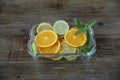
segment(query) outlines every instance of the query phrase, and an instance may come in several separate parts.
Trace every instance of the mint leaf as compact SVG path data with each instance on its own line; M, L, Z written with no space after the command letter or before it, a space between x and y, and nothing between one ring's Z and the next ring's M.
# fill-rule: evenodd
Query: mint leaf
M78 33L84 32L94 25L96 23L96 19L94 19L90 21L85 25L83 27L81 24L82 27L78 29L75 33L76 34L80 34ZM78 28L80 25L77 25ZM80 22L80 21L79 20L79 22Z
M86 45L88 46L91 45L91 38L89 33L87 29L86 34L87 40L85 44Z
M78 34L85 31L85 29L83 27L82 29L78 29L75 33L76 34Z
M86 43L82 46L77 47L80 48L79 53L78 51L79 54L83 53L87 53L87 52L91 51L94 46L94 44L92 44L91 39L91 35L89 33L89 29L96 23L96 19L94 19L90 21L85 25L79 20L76 18L73 19L76 25L76 27L79 29L74 33L76 34L80 34L81 32L85 32L86 30L86 35L87 39Z
M90 21L85 25L86 30L87 29L88 29L93 26L96 22L96 19L94 19Z
M75 18L73 18L73 20L77 28L80 29L85 26L84 25L82 22L81 23L79 19Z
M91 51L91 50L94 46L93 44L92 46L91 38L89 33L87 29L86 34L87 40L85 44L86 45L80 46L79 47L81 51L82 52L86 53L90 51Z

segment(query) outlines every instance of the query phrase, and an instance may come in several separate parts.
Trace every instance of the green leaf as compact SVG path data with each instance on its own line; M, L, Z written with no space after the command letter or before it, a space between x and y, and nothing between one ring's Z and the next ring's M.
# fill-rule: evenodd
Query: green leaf
M94 46L95 45L91 45L89 46L82 46L78 47L82 50L80 51L86 53L90 51L91 51L91 50Z
M87 32L86 36L87 34L87 40L85 44L86 45L88 46L91 45L91 38L89 33L87 29L86 34Z
M80 34L78 33L84 32L94 25L96 23L96 19L94 19L90 21L84 26L83 26L76 31L75 34ZM80 21L79 20L79 22L80 22ZM78 26L77 25L77 27L78 27Z
M81 23L79 19L75 18L73 18L74 23L75 23L77 28L80 29L85 26L84 25L82 22Z
M87 53L87 52L91 51L91 50L94 46L93 44L92 46L91 39L90 35L88 31L89 30L86 31L87 35L87 40L85 44L86 45L80 46L79 47L81 52Z
M83 29L79 29L74 33L77 34L78 34L84 31Z
M94 46L91 41L91 35L90 35L88 30L96 23L96 19L94 19L90 21L85 25L80 21L76 18L73 19L76 25L76 27L79 29L74 33L76 34L80 34L82 32L86 32L87 41L86 41L85 45L77 47L80 48L80 51L78 51L79 54L84 53L82 52L86 53L90 51L91 51Z
M94 19L90 21L85 25L86 27L86 29L88 29L93 26L96 22L96 19Z

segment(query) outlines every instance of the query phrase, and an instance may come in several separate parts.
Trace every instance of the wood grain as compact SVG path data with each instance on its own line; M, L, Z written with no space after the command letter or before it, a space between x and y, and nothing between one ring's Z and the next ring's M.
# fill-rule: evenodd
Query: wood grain
M120 0L12 0L0 0L0 80L120 80L120 23ZM98 22L94 25L94 29L97 46L97 50L96 52L91 59L85 62L80 62L79 59L70 62L64 61L53 61L42 59L36 61L32 59L32 57L28 54L27 49L27 43L29 34L29 30L35 25L41 23L39 22L46 21L52 23L59 19L63 19L67 21L68 22L70 26L74 26L74 24L72 20L75 16L85 23L94 18L96 18Z
M105 62L97 61L90 61L86 63L72 63L72 66L75 66L73 67L71 67L71 63L60 63L56 64L52 63L48 64L44 63L45 64L37 63L17 63L13 64L15 63L1 64L0 67L0 79L3 80L42 80L40 79L45 80L54 80L52 79L59 80L77 80L81 79L86 80L90 79L91 80L118 80L120 79L119 75L120 71L119 72L120 68L117 66L120 66L118 63L109 61L103 61Z
M22 0L21 1L17 0L12 1L6 0L7 1L1 0L1 12L3 12L8 14L27 15L33 15L35 14L43 16L50 15L59 16L57 15L61 16L65 15L68 16L72 16L89 15L120 15L119 13L120 11L120 1L118 0L91 0L93 1L87 0L75 0L77 1L71 0L61 0L63 1L59 0L33 0L35 1L29 0L26 1Z

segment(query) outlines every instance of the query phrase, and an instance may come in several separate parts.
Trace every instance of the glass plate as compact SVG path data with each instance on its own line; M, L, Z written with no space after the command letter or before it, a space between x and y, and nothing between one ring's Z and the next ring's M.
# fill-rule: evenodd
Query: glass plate
M38 59L39 57L39 59L45 56L52 56L57 57L64 56L68 56L77 55L78 56L80 60L89 59L90 59L92 55L96 52L96 43L94 35L94 31L91 27L88 31L90 35L91 41L91 42L94 46L90 52L84 53L85 52L80 53L76 53L76 54L71 53L57 54L43 54L31 52L33 51L31 50L30 46L34 39L36 34L35 30L37 26L36 26L32 27L32 28L29 33L29 38L27 46L27 50L29 54L34 58L32 59Z

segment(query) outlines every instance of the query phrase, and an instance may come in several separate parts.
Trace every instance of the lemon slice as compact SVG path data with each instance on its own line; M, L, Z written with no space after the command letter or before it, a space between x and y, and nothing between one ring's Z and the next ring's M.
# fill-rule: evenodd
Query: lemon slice
M31 50L35 53L38 53L37 48L37 47L33 41L30 46Z
M37 34L38 33L44 30L53 30L53 28L51 24L46 22L41 22L43 23L40 23L36 29Z
M60 35L64 35L69 29L69 26L67 22L63 20L59 20L55 22L53 26L56 33Z
M71 53L74 53L75 54L76 50L77 49L68 45L67 44L65 41L62 41L61 44L61 48L59 52L61 54L69 53L67 54ZM70 56L65 56L63 57L69 61L71 61L77 59L77 55L68 55Z

